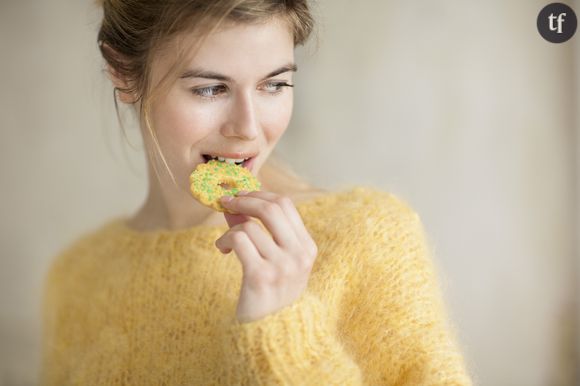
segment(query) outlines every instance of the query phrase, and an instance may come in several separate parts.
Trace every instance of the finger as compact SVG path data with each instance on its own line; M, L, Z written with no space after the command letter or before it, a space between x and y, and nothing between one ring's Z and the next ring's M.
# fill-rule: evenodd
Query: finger
M222 205L231 210L237 213L248 215L259 219L266 227L278 245L283 248L295 248L299 243L297 236L289 220L279 205L263 199L245 195L233 198L231 201L227 202L222 201Z
M236 226L233 230L244 232L248 237L262 258L266 260L275 260L276 257L281 255L280 247L276 244L271 236L268 232L259 222L252 219L252 220L243 223Z
M278 203L291 223L296 234L300 240L307 240L308 242L315 243L307 230L299 213L291 199L282 200L282 196L271 192L263 191L253 191L242 196L245 196L261 198L274 203Z
M239 214L230 214L226 212L224 212L224 216L228 225L230 229L237 225L251 220L251 217Z
M246 233L241 231L232 231L230 230L217 240L216 240L215 245L221 250L234 250L242 264L243 272L249 272L258 267L257 265L261 263L263 260L258 251Z

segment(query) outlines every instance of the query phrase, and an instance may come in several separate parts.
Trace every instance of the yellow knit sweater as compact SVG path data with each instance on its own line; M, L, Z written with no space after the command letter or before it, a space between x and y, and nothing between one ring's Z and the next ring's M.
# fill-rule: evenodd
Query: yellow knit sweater
M227 230L227 226L197 226L177 231L138 232L126 227L124 218L113 219L100 228L83 236L54 259L45 280L43 358L41 373L42 385L306 385L472 385L471 381L444 304L429 246L420 218L410 206L392 194L369 187L356 187L340 192L333 192L296 205L320 252L310 275L308 288L295 303L260 320L242 324L236 321L235 312L242 279L241 265L234 252L223 256L213 243Z

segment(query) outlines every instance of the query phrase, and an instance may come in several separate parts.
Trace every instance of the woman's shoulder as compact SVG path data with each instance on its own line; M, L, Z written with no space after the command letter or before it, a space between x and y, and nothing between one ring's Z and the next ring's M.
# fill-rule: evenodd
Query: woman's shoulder
M327 190L319 189L303 192L297 195L291 197L296 205L309 205L328 212L350 217L352 216L366 219L384 216L391 217L414 217L419 216L409 202L400 195L371 186L360 185L348 187L336 190Z
M52 257L49 267L49 272L54 271L70 270L75 266L79 266L84 261L97 255L99 250L107 247L110 242L113 238L116 226L120 220L117 218L111 218L97 225L90 226L73 236L72 240L60 248Z
M396 194L371 186L353 186L337 190L311 195L310 198L298 203L297 207L303 218L305 224L313 231L337 239L355 239L361 242L371 242L373 238L380 237L384 235L403 232L421 223L419 216L407 200Z
M319 250L327 253L320 256L324 263L318 263L327 266L336 266L351 267L359 272L378 267L387 267L402 256L410 249L419 250L422 246L424 240L422 226L419 216L407 200L394 193L370 186L356 186L327 193L299 206L305 224L319 246Z

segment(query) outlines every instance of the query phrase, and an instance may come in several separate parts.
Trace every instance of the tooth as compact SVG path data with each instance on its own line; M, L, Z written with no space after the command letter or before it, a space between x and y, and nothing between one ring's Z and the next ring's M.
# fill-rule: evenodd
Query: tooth
M219 156L211 156L210 154L211 159L215 160L216 159L220 161L221 162L225 162L230 164L237 163L235 164L240 164L247 160L247 158L235 159L227 158Z

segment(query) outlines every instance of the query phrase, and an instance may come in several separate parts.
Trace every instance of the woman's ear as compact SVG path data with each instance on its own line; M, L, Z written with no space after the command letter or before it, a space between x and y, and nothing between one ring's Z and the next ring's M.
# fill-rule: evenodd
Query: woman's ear
M116 90L116 95L118 95L120 101L127 104L132 104L136 103L137 99L136 94L122 91L123 89L127 89L130 87L130 83L120 74L107 62L106 67L107 75L113 84ZM120 56L109 46L105 43L102 44L102 49L106 51L110 55L118 59Z
M107 63L107 71L108 75L114 86L116 90L116 94L121 102L128 104L134 104L137 99L133 93L123 91L121 90L126 89L130 86L124 79L120 77L116 71Z

